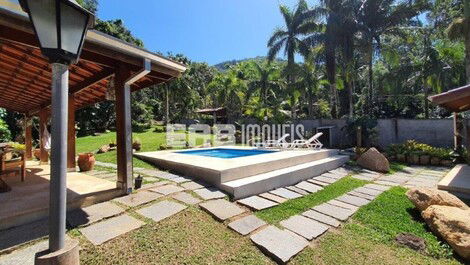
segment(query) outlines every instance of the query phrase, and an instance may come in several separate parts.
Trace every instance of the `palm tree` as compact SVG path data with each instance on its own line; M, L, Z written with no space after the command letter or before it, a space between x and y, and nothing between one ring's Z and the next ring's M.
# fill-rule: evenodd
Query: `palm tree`
M466 75L467 83L470 83L470 1L464 0L464 17L455 19L449 27L448 26L447 33L448 37L452 40L459 40L463 39L465 44L465 63Z
M349 115L353 116L352 85L352 66L354 51L354 37L357 31L357 19L358 1L352 0L322 0L320 5L313 9L306 12L306 16L317 17L323 17L326 23L323 26L324 30L318 30L304 40L312 46L317 46L321 44L324 46L324 54L326 69L326 73L330 88L331 106L331 113L333 117L338 117L337 81L336 77L337 63L337 49L340 48L343 60L344 71L347 71L346 77L349 77L347 81L349 104Z
M247 94L248 94L247 98L254 94L258 94L260 98L260 103L265 107L266 107L275 90L279 87L278 79L274 76L279 69L275 66L267 64L266 65L262 65L258 63L254 63L254 68L257 72L258 78L250 81L248 85L249 89Z
M285 23L285 27L276 29L269 40L267 45L269 49L268 54L268 60L272 62L284 47L284 55L287 56L287 65L286 70L288 85L291 86L294 82L294 75L293 75L295 64L295 54L299 53L306 56L309 52L309 46L300 38L317 30L318 26L316 22L316 17L310 16L306 16L305 14L308 10L308 6L305 0L299 0L298 6L294 12L285 5L280 5L280 11L283 16ZM295 104L292 104L292 115L295 120L296 115Z
M400 26L409 25L412 23L411 18L415 17L426 7L425 3L419 1L415 3L409 1L394 3L398 0L365 0L359 10L358 17L358 25L362 36L362 40L367 51L368 71L369 86L368 97L366 105L366 109L370 108L372 102L373 88L373 69L374 53L380 49L381 45L381 38L383 34L401 35Z
M311 49L313 50L310 56L304 58L304 62L298 69L298 74L301 78L295 83L294 87L306 94L308 105L308 117L313 120L314 104L319 88L323 76L321 72L317 67L318 61L318 52L319 48L318 47L315 49Z

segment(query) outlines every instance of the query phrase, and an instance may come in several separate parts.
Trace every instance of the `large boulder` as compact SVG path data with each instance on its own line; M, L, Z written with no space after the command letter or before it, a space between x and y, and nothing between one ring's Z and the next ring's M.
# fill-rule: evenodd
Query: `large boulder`
M470 260L470 209L465 210L455 207L450 206L432 205L422 212L422 216L432 231L440 236L462 257L466 260Z
M410 200L416 207L418 210L422 211L426 210L429 206L433 205L450 206L457 207L463 209L469 209L469 207L459 199L455 196L445 191L435 189L425 188L411 188L406 194Z
M370 149L360 156L357 162L359 165L367 169L380 172L387 172L390 170L390 166L389 162L386 157L382 154L375 148L370 148Z

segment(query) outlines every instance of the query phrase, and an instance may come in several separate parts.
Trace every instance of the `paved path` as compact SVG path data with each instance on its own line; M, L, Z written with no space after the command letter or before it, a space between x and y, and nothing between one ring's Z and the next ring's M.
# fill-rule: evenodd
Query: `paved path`
M102 244L123 234L139 228L149 222L157 222L175 215L189 207L199 207L212 215L217 220L223 222L231 229L244 236L249 236L253 243L278 262L286 262L308 246L308 242L320 237L332 228L338 228L359 209L393 186L401 185L405 187L423 186L428 187L435 187L437 183L447 172L441 168L407 167L404 171L391 175L385 175L362 169L353 177L374 182L355 189L332 200L314 207L280 222L279 227L269 226L262 220L254 216L251 212L276 206L287 201L317 192L351 173L343 167L288 187L281 188L234 202L228 202L226 194L203 183L196 182L190 178L156 170L137 168L136 172L150 178L163 181L147 184L135 193L104 203L82 209L68 216L68 222L73 226L78 226L83 235L95 245ZM105 171L94 171L89 174L104 178L115 178L115 174ZM19 260L17 254L27 249L21 249L9 255L11 261ZM108 163L100 163L96 165L115 168ZM135 211L132 216L127 214L130 211ZM0 260L5 261L3 255Z

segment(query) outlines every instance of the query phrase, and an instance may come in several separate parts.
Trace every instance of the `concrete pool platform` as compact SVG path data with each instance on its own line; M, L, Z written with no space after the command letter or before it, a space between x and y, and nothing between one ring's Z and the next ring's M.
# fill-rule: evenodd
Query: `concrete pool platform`
M348 156L338 155L338 150L324 149L322 150L288 150L229 159L185 154L175 150L137 153L134 156L162 168L202 180L215 186L231 195L234 199L238 199L265 192L276 188L295 184L303 180L320 175L341 166L349 160ZM255 149L251 147L226 146L222 148L249 150ZM197 150L205 150L214 148L205 148Z

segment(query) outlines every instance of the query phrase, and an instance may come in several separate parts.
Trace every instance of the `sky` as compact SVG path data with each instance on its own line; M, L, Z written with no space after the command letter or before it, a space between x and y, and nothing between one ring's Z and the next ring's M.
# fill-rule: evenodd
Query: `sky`
M270 36L276 27L284 25L283 18L279 11L279 3L292 7L296 6L297 0L99 0L98 17L105 20L121 18L131 31L133 35L143 40L147 50L164 53L171 52L175 54L182 53L194 61L203 62L213 65L227 60L251 58L258 56L264 56L268 53L266 45Z

